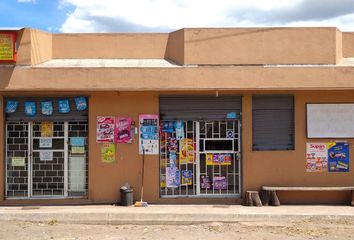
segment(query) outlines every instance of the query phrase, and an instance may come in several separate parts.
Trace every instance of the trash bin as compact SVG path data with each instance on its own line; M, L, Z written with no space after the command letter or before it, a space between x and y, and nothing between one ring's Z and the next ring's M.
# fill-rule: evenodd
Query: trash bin
M125 206L129 206L133 205L133 190L130 186L129 184L124 184L120 189L120 194L121 196L120 201L120 205Z

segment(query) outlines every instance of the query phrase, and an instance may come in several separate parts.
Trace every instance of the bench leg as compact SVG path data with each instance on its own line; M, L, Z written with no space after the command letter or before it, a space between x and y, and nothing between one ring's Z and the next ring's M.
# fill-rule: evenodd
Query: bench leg
M246 191L246 195L244 201L243 205L244 204L246 206L262 206L262 203L260 199L258 191Z
M260 191L260 195L261 201L263 206L269 206L271 196L271 192L267 190L262 190Z
M354 191L351 191L352 198L351 202L351 206L354 206Z
M277 196L276 191L270 191L270 205L275 206L280 206L280 202Z

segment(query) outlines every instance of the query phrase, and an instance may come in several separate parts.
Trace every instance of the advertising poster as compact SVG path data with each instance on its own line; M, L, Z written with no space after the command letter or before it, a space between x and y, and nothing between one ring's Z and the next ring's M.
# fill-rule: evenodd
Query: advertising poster
M51 122L42 122L41 125L41 130L40 128L41 133L41 137L53 137L53 123Z
M192 185L193 174L191 170L182 170L181 173L182 177L182 181L181 184L184 185Z
M232 158L231 154L213 154L213 160L212 165L231 165L231 162Z
M212 188L211 187L211 181L209 177L210 176L201 176L201 181L200 185L201 183L201 188L208 189Z
M18 105L18 101L13 101L9 100L8 102L7 100L5 111L7 113L12 113L16 112Z
M76 97L74 98L75 104L77 111L82 111L87 110L87 102L86 97Z
M139 115L139 128L140 132L139 137L139 153L142 154L144 153L150 155L155 155L159 154L159 133L158 129L159 123L159 118L157 114L143 114Z
M132 119L128 117L116 117L115 122L115 142L118 143L127 143L131 141L131 129Z
M195 162L194 161L194 154L195 156L194 150L194 146L193 139L188 139L181 139L180 142L179 160L181 164L186 164Z
M53 159L53 152L49 150L48 151L42 150L38 153L40 153L40 161L52 161Z
M24 110L26 115L29 116L35 116L36 114L36 103L31 101L27 101L25 102L24 103Z
M107 163L115 163L115 151L116 153L115 145L111 143L106 143L101 146L101 158L102 162Z
M0 61L15 61L15 43L16 35L13 33L0 33Z
M39 147L42 148L52 148L52 138L40 138L39 141Z
M327 168L328 162L328 154L327 143L306 143L306 172L326 172L328 167Z
M213 188L216 190L226 190L227 188L227 182L226 177L222 176L218 177L214 177L213 180Z
M45 102L41 102L41 111L43 115L52 115L53 113L53 105L52 101L43 101Z
M178 142L176 138L170 137L168 139L168 150L171 154L171 152L176 153L178 148Z
M69 99L60 99L62 100L58 100L58 109L59 113L69 113L70 111L70 104Z
M97 132L96 141L99 143L113 143L114 141L114 136L115 122L115 118L111 116L98 116L97 119Z
M177 167L166 167L166 186L169 187L174 188L178 188L180 184L180 172Z
M176 133L176 137L178 140L183 139L185 138L184 131L184 122L182 121L175 121L174 124L175 129Z
M328 143L328 171L331 172L349 172L349 144L345 142L330 142L332 143Z

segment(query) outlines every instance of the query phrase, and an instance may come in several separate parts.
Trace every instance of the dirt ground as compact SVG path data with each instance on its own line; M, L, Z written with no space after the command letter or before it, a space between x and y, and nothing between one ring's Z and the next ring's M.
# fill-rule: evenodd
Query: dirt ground
M215 222L206 224L194 225L98 225L62 224L54 220L43 223L11 221L0 222L0 240L31 239L63 239L72 240L95 239L99 240L118 239L142 239L165 240L169 239L198 240L232 239L269 240L282 240L323 239L327 240L346 239L354 239L354 222L340 221L321 221L321 222L309 220L292 222L292 221L283 222L276 221L258 222L221 223Z

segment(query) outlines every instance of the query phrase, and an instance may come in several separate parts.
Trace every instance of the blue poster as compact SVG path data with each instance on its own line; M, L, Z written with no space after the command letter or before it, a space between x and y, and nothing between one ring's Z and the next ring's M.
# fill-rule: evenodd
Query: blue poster
M28 116L35 116L36 114L36 103L31 101L29 102L25 101L27 102L24 102L24 106L25 114Z
M141 126L141 138L145 140L151 139L154 140L158 139L157 128L156 126Z
M77 111L83 111L87 109L87 102L86 97L75 97L74 99Z
M12 113L16 112L18 105L18 101L13 101L9 100L8 102L7 100L5 112L8 113Z
M349 172L349 144L345 142L332 142L328 144L328 171L331 172Z
M58 108L60 113L69 113L70 111L70 104L68 99L61 99L63 100L59 100L58 103Z
M79 146L84 146L85 142L85 138L83 137L72 137L71 136L70 141L71 146L77 146L81 147Z
M52 101L43 101L45 102L41 102L41 111L43 115L52 115L53 113L53 105Z
M173 133L174 127L174 122L172 121L163 121L162 124L162 132L171 133Z
M175 129L176 133L176 139L181 140L179 139L183 139L185 138L184 131L184 122L182 121L176 121L174 124Z

